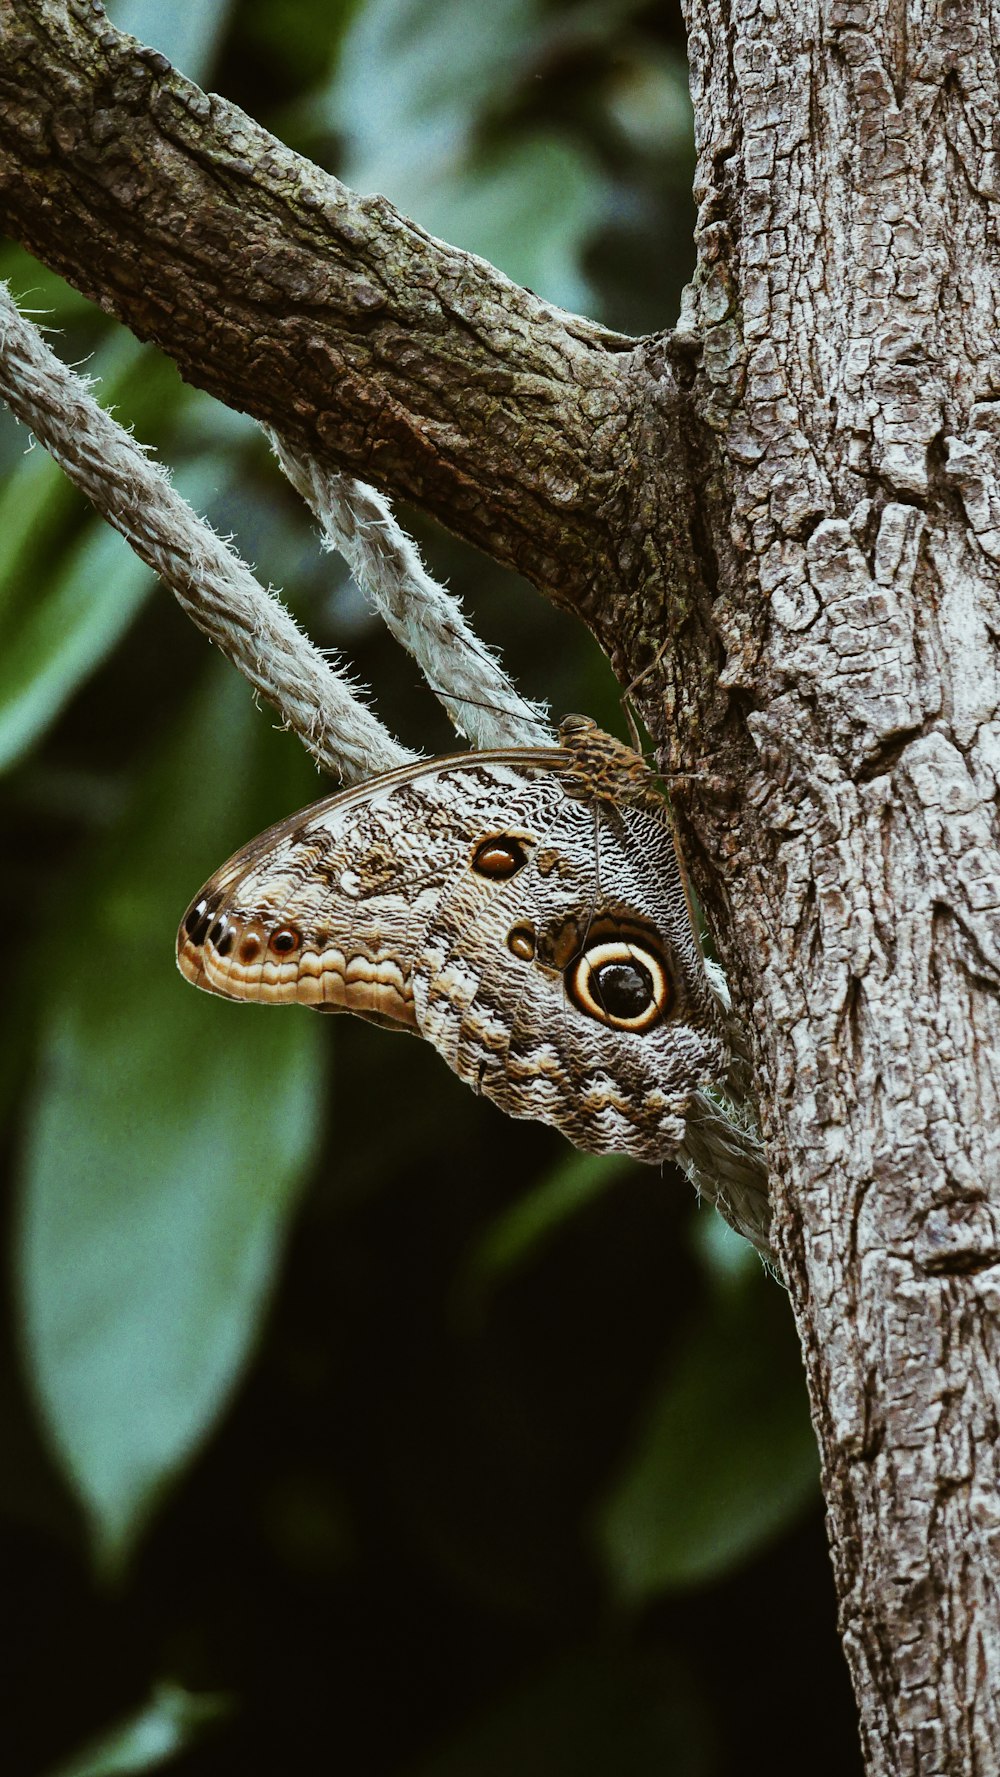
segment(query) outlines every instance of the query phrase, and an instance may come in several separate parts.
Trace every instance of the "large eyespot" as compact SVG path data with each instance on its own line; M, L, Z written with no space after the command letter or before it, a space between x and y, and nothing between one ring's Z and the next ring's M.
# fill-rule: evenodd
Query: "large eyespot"
M492 880L502 881L511 877L527 863L527 854L523 844L516 836L501 833L484 840L477 846L471 861L471 867L478 874Z
M567 989L580 1010L615 1029L642 1032L648 1030L669 1011L673 996L671 982L661 955L650 947L648 941L618 937L596 939L575 959L565 974Z

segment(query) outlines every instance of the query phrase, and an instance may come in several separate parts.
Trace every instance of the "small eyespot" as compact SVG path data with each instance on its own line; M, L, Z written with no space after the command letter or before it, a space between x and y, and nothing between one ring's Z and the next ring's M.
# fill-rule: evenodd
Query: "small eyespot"
M522 960L530 961L535 957L536 943L534 929L528 922L521 922L510 929L507 938L507 945L510 951Z
M192 938L195 931L202 922L208 912L207 904L203 898L191 907L185 917L183 924L183 928L188 937Z
M226 957L232 950L235 939L235 934L227 916L223 915L212 927L208 935L208 940L214 948L219 957Z
M260 937L254 933L248 933L241 942L239 949L239 959L242 964L251 964L257 957L261 947Z
M478 874L491 880L506 881L527 863L527 854L521 840L511 835L497 835L481 842L472 856L471 868Z
M182 928L193 948L202 948L214 922L221 896L202 896L185 914Z
M570 996L581 1011L616 1029L641 1033L654 1025L669 1011L673 996L670 978L662 957L649 946L648 942L622 936L601 939L591 944L566 971L565 980Z
M297 948L301 942L301 936L295 928L287 926L277 928L269 940L269 949L278 954L288 954Z

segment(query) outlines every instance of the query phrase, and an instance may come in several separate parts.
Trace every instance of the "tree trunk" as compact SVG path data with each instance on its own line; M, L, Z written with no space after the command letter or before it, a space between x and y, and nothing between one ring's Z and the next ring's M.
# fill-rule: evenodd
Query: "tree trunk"
M380 200L359 200L109 27L92 4L0 0L0 217L42 257L174 355L188 377L283 429L325 459L425 506L584 616L637 694L674 790L695 876L759 1048L761 1108L775 1174L775 1229L804 1351L821 1454L843 1637L857 1692L869 1771L926 1776L1000 1772L1000 1505L997 1448L1000 1209L996 1166L1000 864L997 853L1000 372L997 350L998 14L952 0L934 20L911 0L764 3L731 12L715 0L690 0L691 53L699 153L699 269L677 334L633 343L550 308L478 262L430 240Z
M730 908L728 963L757 1031L776 1188L776 1230L802 1341L822 1456L842 1634L858 1697L871 1772L980 1773L1000 1771L1000 1506L997 1451L1000 1194L998 1163L1000 872L997 843L1000 385L997 230L998 11L949 5L937 20L914 4L729 8L694 0L689 39L698 134L699 268L681 338L698 354L690 392L702 425L718 440L720 468L705 500L723 590L714 610L727 651L723 675L756 752L739 808L703 820Z

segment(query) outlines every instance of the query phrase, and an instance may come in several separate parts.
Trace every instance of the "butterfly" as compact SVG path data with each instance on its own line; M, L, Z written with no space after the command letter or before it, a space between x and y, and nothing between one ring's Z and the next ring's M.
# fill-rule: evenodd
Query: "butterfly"
M282 820L234 854L208 881L186 912L176 940L179 969L195 986L230 999L352 1012L384 1026L425 1036L466 1083L510 1114L554 1124L580 1149L658 1161L673 1154L684 1136L684 1113L693 1092L723 1075L728 1061L722 1010L706 972L669 812L643 759L585 717L567 717L555 747L469 752L406 765L349 788Z

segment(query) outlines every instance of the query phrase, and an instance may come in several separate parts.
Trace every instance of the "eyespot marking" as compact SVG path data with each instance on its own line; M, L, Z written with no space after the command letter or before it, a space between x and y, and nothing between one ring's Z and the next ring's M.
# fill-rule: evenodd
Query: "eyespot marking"
M256 960L261 947L261 939L256 933L250 932L243 939L239 948L239 959L241 963L247 965Z
M651 975L643 964L633 960L628 962L616 960L603 963L591 972L593 991L608 1015L620 1021L630 1020L645 1013L653 997L653 984Z
M210 916L209 905L204 898L192 906L185 917L183 924L184 931L194 942L194 933L205 918Z
M507 945L510 951L522 960L529 961L534 959L536 947L535 932L529 921L522 921L512 927L507 936Z
M473 854L471 866L476 873L490 880L502 881L510 878L527 863L527 853L521 840L513 834L499 834L481 841Z
M672 982L664 959L645 936L641 939L623 933L596 936L570 965L564 977L570 997L581 1011L614 1029L641 1033L653 1027L670 1011L674 996Z
M269 948L275 953L281 955L289 954L301 945L301 937L296 928L286 925L279 928L271 934L269 941Z

